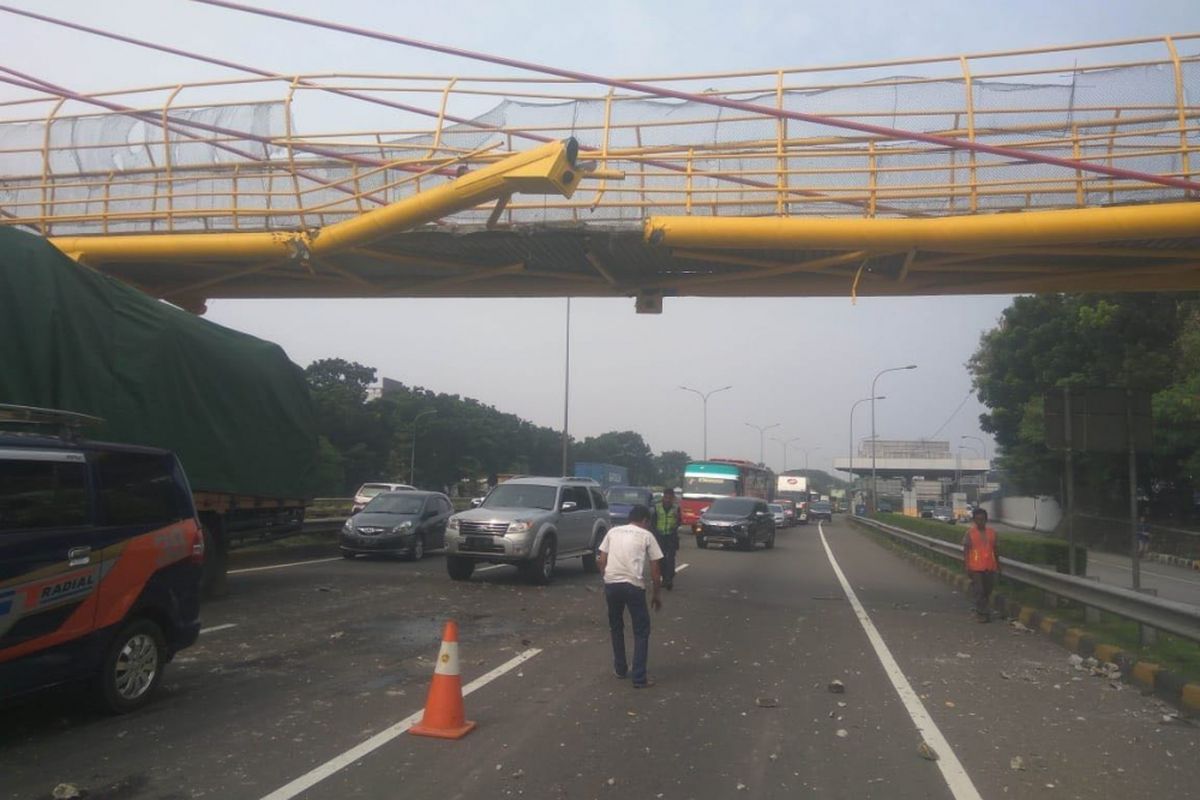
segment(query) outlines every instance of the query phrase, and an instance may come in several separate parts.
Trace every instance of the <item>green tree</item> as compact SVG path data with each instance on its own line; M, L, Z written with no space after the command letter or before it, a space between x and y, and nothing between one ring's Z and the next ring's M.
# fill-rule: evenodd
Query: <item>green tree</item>
M665 451L654 457L654 484L665 487L674 487L681 486L686 465L693 459L684 451Z
M641 435L632 431L614 431L587 438L573 447L574 462L596 462L612 464L626 467L629 472L629 481L636 485L647 485L655 480L657 472L653 453Z
M999 466L1015 489L1031 493L1061 495L1062 457L1044 446L1043 393L1058 387L1125 387L1152 392L1160 433L1153 458L1153 481L1179 489L1186 480L1184 463L1195 456L1197 415L1188 398L1195 394L1200 357L1200 334L1194 295L1160 294L1113 295L1079 294L1018 297L1003 314L998 327L982 335L979 348L968 363L976 392L988 411L980 416L981 427L994 436L999 447ZM1080 502L1097 506L1120 502L1125 471L1123 457L1101 454L1081 454L1076 483L1081 488ZM1162 434L1163 422L1169 420L1192 432L1184 436Z

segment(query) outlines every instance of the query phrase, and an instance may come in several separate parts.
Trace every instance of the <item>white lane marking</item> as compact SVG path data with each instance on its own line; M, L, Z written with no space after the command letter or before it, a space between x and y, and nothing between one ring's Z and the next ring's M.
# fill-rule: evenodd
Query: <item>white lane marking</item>
M475 572L481 572L498 569L509 566L514 566L516 565L502 564L496 564L476 569Z
M294 562L233 570L229 570L227 574L237 574L250 573L284 568L342 560L340 556L338 557L324 558L298 562Z
M199 632L201 634L211 633L231 628L236 627L237 623L225 623L206 628L202 628Z
M953 795L956 800L981 800L981 797L967 773L913 689L859 600L835 558L825 536L822 525L818 523L819 535L831 566L888 677L913 721L918 733L939 756L936 763Z
M688 568L691 565L688 563L677 564L676 569L675 568L676 573L680 572Z
M412 714L384 730L265 796L262 800L289 800L299 795L326 778L347 767L406 732L422 718L424 710ZM538 647L523 652L496 668L465 685L462 690L463 696L469 695L542 652Z

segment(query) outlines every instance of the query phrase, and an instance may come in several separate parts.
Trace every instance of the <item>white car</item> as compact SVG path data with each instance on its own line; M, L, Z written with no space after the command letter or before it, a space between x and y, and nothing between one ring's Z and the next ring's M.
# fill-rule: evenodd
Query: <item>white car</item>
M385 492L409 490L415 490L415 487L407 484L380 482L372 482L361 485L353 497L352 515L360 512L375 496Z

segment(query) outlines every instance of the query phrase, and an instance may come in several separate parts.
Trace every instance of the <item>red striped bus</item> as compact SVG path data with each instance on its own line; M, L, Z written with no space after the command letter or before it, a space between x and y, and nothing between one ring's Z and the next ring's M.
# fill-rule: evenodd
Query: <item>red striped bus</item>
M709 459L711 460L689 463L685 469L680 503L682 524L691 526L707 508L715 498L726 496L749 496L770 500L774 486L774 475L769 469L747 461L730 459Z

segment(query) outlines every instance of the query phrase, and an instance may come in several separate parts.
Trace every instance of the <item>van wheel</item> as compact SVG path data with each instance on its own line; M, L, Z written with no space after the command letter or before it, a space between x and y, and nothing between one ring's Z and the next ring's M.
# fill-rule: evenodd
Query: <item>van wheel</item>
M554 537L546 536L535 559L521 566L528 581L537 585L548 585L553 578L556 562L556 543Z
M107 651L100 676L100 688L104 706L114 713L122 714L136 710L148 702L160 683L165 666L167 654L164 636L159 626L150 620L140 619L131 622L121 629Z
M474 560L457 556L447 556L446 561L447 571L451 579L459 581L469 580L473 573L475 566Z
M765 549L772 549L775 545L776 532L773 529L765 543Z
M701 536L696 536L696 544L699 549L707 549L708 545L707 540Z

